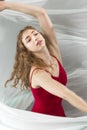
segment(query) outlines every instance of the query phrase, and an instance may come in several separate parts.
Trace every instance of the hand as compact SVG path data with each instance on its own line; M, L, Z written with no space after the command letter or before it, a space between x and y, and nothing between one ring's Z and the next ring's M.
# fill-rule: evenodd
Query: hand
M0 1L0 11L3 11L5 8L4 1Z

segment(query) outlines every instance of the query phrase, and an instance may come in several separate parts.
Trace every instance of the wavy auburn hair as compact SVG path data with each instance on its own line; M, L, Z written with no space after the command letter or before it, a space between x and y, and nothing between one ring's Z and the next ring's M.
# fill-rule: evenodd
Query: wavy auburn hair
M13 67L13 71L12 71L10 79L8 79L5 83L5 87L9 81L13 81L12 85L13 87L17 87L17 85L21 85L20 86L21 89L25 88L28 89L30 85L29 79L30 71L32 66L45 67L47 67L47 64L41 59L34 55L31 51L27 50L23 43L22 42L22 36L25 30L26 31L28 29L32 29L37 30L34 27L30 26L26 26L25 28L20 31L17 37L17 45L15 58L15 62ZM45 39L47 47L50 53L51 53L51 44L50 44L48 39L45 35L40 32L41 34Z

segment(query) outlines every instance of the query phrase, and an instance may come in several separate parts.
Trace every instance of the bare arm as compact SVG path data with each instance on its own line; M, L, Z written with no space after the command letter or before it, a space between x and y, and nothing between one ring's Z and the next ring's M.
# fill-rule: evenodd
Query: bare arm
M51 93L52 94L64 99L65 100L75 107L82 111L87 113L87 103L79 96L72 91L67 88L67 87L56 81L51 78L50 74L42 70L37 70L34 74L32 78L32 83L34 83L35 87L40 86L44 89Z
M56 33L55 33L53 25L49 17L46 12L43 8L32 5L27 5L22 3L16 2L8 2L4 1L6 2L0 2L0 7L1 5L0 10L2 10L7 9L21 12L27 14L34 16L38 21L41 28L43 32L48 38L50 40L53 47L52 48L54 54L60 61L62 64L62 61L59 47L58 46L57 38L56 37Z

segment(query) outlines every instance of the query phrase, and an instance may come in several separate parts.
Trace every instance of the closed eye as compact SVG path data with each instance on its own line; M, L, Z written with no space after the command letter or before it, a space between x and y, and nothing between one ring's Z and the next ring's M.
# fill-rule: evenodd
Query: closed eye
M26 40L27 43L31 41L30 37L28 36L27 35Z
M35 36L39 34L37 33L34 34Z
M29 38L27 42L30 42L32 40L30 39Z

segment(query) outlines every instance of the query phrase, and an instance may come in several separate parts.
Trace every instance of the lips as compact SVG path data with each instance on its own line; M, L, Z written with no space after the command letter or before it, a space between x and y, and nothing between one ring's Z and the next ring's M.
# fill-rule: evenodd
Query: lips
M37 43L37 45L41 45L42 41L43 40L39 40Z

